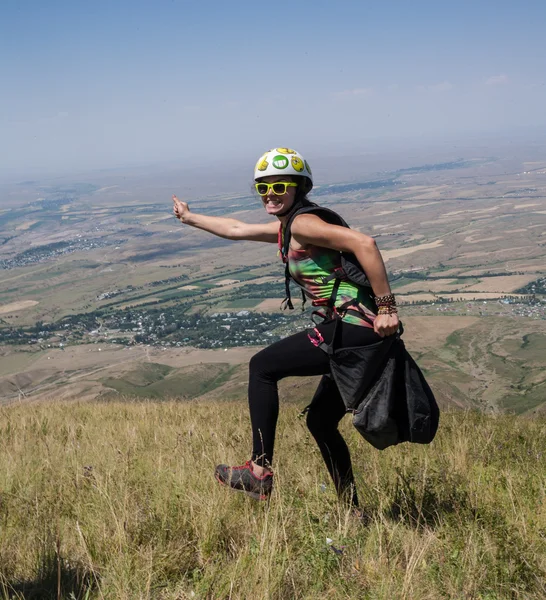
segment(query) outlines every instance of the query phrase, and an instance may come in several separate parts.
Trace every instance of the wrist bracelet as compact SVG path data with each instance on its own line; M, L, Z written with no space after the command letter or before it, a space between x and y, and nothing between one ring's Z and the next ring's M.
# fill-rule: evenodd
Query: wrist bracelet
M380 296L382 297L375 296L374 299L375 302L378 307L383 306L396 306L396 302L394 294L390 294L385 296Z
M378 308L378 315L388 315L397 314L398 310L396 306L392 305L388 306L384 305Z
M398 308L397 308L396 304L392 304L388 305L384 304L378 307L378 314L394 314L398 312Z

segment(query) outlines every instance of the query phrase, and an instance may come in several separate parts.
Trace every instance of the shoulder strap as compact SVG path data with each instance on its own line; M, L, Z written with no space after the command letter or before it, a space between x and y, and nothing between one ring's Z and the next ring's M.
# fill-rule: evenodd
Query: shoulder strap
M333 210L313 204L302 207L293 213L288 220L284 229L282 236L282 247L280 248L283 259L288 255L288 253L291 237L291 229L292 223L296 216L307 213L316 214L329 223L338 225L349 228L349 226L342 217Z
M293 309L293 304L291 300L290 283L291 278L287 259L291 237L291 226L294 219L298 214L309 213L319 214L328 222L339 224L348 227L348 226L341 216L329 209L319 206L314 203L310 203L296 210L290 215L284 230L281 223L279 227L278 245L281 257L285 265L285 297L281 305L281 309ZM336 281L335 292L329 303L333 305L339 284L340 283ZM306 297L302 289L302 311L305 309Z
M333 210L311 203L296 210L289 216L285 228L279 227L279 249L282 259L285 264L285 291L286 295L280 307L293 309L290 291L290 274L287 260L291 238L291 226L296 216L308 213L315 214L328 223L348 228L350 227L343 218ZM362 268L353 254L341 252L341 267L325 279L325 283L335 278L334 286L328 304L329 311L333 311L338 290L341 280L348 279L362 286L371 287ZM302 290L303 303L302 308L303 311L306 297Z

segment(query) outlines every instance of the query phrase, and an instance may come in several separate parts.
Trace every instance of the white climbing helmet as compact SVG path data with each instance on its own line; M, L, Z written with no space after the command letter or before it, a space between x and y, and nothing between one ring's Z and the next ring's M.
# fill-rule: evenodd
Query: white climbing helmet
M255 167L254 178L256 181L263 177L275 175L287 175L307 178L307 193L313 186L312 172L306 160L295 150L285 147L272 149L263 154L257 162Z

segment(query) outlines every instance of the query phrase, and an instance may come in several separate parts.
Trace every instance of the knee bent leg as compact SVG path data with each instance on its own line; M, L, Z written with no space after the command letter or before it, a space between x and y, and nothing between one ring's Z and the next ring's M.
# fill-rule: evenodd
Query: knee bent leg
M328 434L337 430L337 423L328 422L320 412L315 411L311 408L307 413L306 424L311 434L316 438L325 438Z
M249 362L249 371L250 377L258 377L270 380L277 380L278 378L274 372L274 361L271 361L267 354L267 347L265 349L259 352L252 357Z

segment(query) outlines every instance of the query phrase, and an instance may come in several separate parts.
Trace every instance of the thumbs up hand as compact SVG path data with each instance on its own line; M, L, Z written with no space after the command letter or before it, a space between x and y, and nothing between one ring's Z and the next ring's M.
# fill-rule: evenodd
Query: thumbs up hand
M172 195L173 203L173 212L176 218L177 218L184 223L186 219L190 212L188 204L178 199L176 195Z

